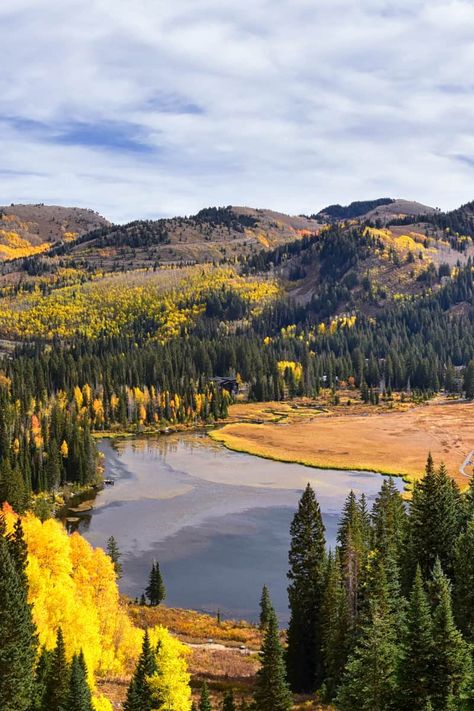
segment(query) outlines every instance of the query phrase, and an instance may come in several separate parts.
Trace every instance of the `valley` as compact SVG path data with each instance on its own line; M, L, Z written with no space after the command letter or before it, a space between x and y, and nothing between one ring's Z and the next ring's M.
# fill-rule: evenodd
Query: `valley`
M349 708L343 694L351 694L349 669L361 653L357 635L371 648L379 619L367 611L382 610L383 623L394 629L402 621L395 612L411 604L417 563L428 584L454 588L444 596L465 640L471 639L463 600L464 550L470 551L474 433L474 203L446 213L409 200L382 199L328 207L310 216L290 216L270 210L236 207L205 208L193 216L113 224L90 210L39 205L1 208L0 257L0 495L8 533L0 535L7 566L12 565L11 532L25 524L21 574L15 583L28 593L45 660L60 651L62 626L70 666L83 644L96 711L143 711L130 705L147 648L146 628L155 646L152 657L170 671L153 673L141 691L177 694L172 711L191 711L191 698L201 706L206 681L214 707L224 703L223 693L232 690L243 710L258 692L267 644L272 646L291 687L281 686L288 709ZM315 642L305 638L308 615L320 636ZM389 658L410 653L405 635ZM392 669L401 689L406 676ZM75 616L73 597L82 601Z

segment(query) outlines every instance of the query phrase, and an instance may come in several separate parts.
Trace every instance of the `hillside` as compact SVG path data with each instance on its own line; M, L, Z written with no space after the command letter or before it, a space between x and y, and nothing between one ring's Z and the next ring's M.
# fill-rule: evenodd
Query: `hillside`
M357 219L361 220L366 219L379 219L385 222L397 218L409 216L427 215L437 212L434 208L429 207L415 201L401 199L383 198L364 201L355 201L346 206L336 204L327 207L312 217L318 220L331 222Z
M244 207L205 208L194 216L150 221L136 221L122 226L112 225L94 230L74 243L66 244L53 252L67 261L80 261L92 265L99 265L106 270L152 266L161 263L175 264L216 261L235 261L240 257L262 248L271 248L288 242L318 229L320 225L314 220Z
M59 241L69 242L90 231L102 226L106 226L110 224L107 220L92 210L74 207L48 206L43 204L29 205L13 205L7 206L0 206L0 260L10 260L46 252L51 245Z

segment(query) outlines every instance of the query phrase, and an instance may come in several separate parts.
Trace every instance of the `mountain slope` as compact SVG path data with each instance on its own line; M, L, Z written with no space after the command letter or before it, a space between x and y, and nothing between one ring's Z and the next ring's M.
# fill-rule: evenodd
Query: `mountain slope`
M125 225L106 225L90 232L73 242L63 244L52 250L51 256L56 255L67 261L83 262L95 266L99 265L104 271L150 266L163 263L174 264L217 261L234 261L250 253L284 244L320 229L322 223L306 217L294 217L267 210L228 206L224 207L203 209L194 216L144 221L135 221Z
M0 259L9 260L41 253L47 251L51 245L59 241L72 241L87 232L101 226L106 226L110 224L107 220L92 210L74 207L48 206L43 204L31 205L17 205L13 205L0 207Z

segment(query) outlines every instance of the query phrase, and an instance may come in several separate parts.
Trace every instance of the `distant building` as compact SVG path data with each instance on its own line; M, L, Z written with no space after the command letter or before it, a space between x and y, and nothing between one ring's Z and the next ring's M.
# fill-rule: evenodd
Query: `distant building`
M218 376L211 378L211 381L218 387L223 390L227 390L230 394L237 394L239 390L239 386L236 378L228 377L223 377Z

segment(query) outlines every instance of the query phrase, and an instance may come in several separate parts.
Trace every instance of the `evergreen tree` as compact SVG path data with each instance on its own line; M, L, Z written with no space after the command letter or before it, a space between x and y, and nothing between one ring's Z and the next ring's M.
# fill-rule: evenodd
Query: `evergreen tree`
M324 662L325 692L329 700L333 698L347 660L351 634L350 621L346 590L343 583L338 551L335 556L329 555L322 605L322 650Z
M384 479L379 493L375 500L372 511L372 520L374 536L373 545L384 553L391 547L394 551L399 565L402 559L405 540L407 518L406 509L402 498L396 487L392 477L387 478L389 479Z
M78 655L74 655L72 661L71 666L68 697L67 698L67 711L93 711L92 705L91 692L87 680L87 675L83 658L82 661Z
M119 580L122 576L122 572L123 570L122 565L120 562L121 554L119 550L118 545L113 535L107 541L106 550L113 563L116 575Z
M410 568L413 576L416 569L416 564L420 564L422 575L426 578L430 575L438 557L447 575L451 578L453 569L456 542L463 525L463 508L459 490L453 480L449 478L443 465L435 472L431 455L427 463L425 475L421 481L415 483L410 510L409 525L409 535Z
M448 579L443 572L438 558L434 568L432 581L430 585L430 595L433 607L433 634L434 652L431 670L431 697L434 708L438 711L451 711L456 700L471 671L468 648L454 622L452 611L450 584Z
M228 690L224 695L222 709L222 711L237 711L235 703L233 691L232 690Z
M141 654L137 663L134 674L130 682L127 693L127 698L124 707L124 711L151 711L152 707L152 694L147 681L147 677L152 676L157 670L155 655L151 646L148 631L145 630L143 641Z
M212 711L212 706L208 689L207 683L204 682L201 689L199 705L199 711Z
M157 606L166 598L166 592L160 569L159 564L160 563L154 562L150 573L148 585L145 592L152 606Z
M31 711L42 711L45 707L45 702L48 678L50 673L51 661L53 652L48 650L43 646L40 653L35 672L34 694L32 700Z
M276 616L272 608L269 618L261 651L261 667L257 673L254 700L255 698L255 711L290 711L292 707L292 699L286 679L283 651L279 639L279 630Z
M27 711L34 696L34 672L36 645L35 631L31 616L31 608L27 601L27 589L21 576L17 571L17 562L12 559L7 540L0 533L0 700L2 711Z
M465 531L461 534L457 542L455 550L454 575L454 610L457 623L466 640L470 643L474 643L474 512L467 524Z
M430 703L434 647L431 611L425 591L420 568L418 565L411 593L407 615L405 632L403 638L403 656L399 678L400 688L400 708L409 711L413 709L424 709Z
M295 691L312 691L320 685L323 673L321 651L321 607L324 577L326 566L325 531L318 502L309 483L300 500L298 509L290 528L291 542L289 557L290 567L288 575L290 582L288 590L291 615L288 630L287 667L290 686Z
M14 523L13 531L7 538L9 546L9 552L22 585L28 590L28 580L26 572L28 551L26 542L24 536L21 519L19 516Z
M43 707L43 711L63 711L65 710L69 692L70 668L66 656L63 634L61 628L58 628L55 648L52 653L51 658L47 681L45 697Z
M372 586L367 613L364 614L356 645L349 658L335 702L342 711L383 711L396 710L397 673L400 655L400 650L397 642L398 622L393 612L393 602L390 597L383 564L379 561L377 573L373 576L374 582Z
M398 652L392 627L387 617L381 610L376 608L372 613L370 621L363 627L358 643L348 662L336 700L336 704L341 711L388 711L392 709L396 711L397 671Z
M338 548L343 574L344 583L346 587L348 604L353 625L359 612L359 605L360 587L362 572L365 566L370 545L370 529L366 521L365 505L363 510L352 490L345 501L338 530Z
M266 585L264 585L262 591L260 602L260 630L265 630L267 626L269 617L272 611L272 607L270 599L269 591Z
M464 375L463 384L463 388L465 392L466 398L471 400L474 399L474 360L471 360L468 364L465 370Z

